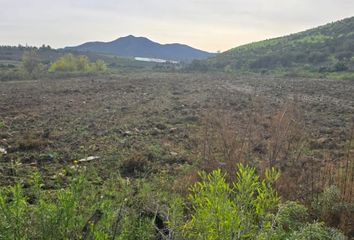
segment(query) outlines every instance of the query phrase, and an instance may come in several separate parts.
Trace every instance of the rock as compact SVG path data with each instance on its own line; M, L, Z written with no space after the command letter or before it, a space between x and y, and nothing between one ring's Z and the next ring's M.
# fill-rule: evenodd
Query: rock
M123 137L131 136L132 134L132 132L130 131L126 131L124 132L123 133Z
M323 137L318 139L317 138L317 142L316 140L317 144L322 145L327 143L331 140L329 138Z
M7 153L6 149L2 147L0 147L0 154L6 155Z
M97 156L92 156L82 159L81 159L77 161L81 163L84 162L88 162L99 159L101 158Z
M177 132L178 129L176 128L170 128L169 131L169 133L173 133Z
M177 156L179 154L177 153L172 151L169 153L173 156Z

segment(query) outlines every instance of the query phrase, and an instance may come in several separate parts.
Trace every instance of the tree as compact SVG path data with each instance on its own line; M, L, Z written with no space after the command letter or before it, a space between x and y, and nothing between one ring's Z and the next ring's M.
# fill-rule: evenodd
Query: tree
M40 62L37 50L32 50L30 51L25 51L22 57L22 63L25 70L28 74L32 75L39 69L40 63Z
M106 63L102 60L98 59L95 63L91 62L90 61L88 57L84 55L78 56L74 56L73 54L69 53L64 55L59 58L53 63L51 65L49 68L49 72L82 72L86 73L93 72L105 72L107 69Z
M99 72L103 72L107 71L107 66L105 62L103 60L99 59L95 62L94 67L95 67L95 71Z
M80 71L86 72L91 70L90 61L88 57L84 55L79 56L76 60L77 62L76 66L77 64L77 70Z
M49 72L58 72L56 71L63 72L72 72L77 71L77 66L78 66L77 62L78 62L76 58L73 54L69 53L70 54L66 54L57 59L54 63L52 63L49 69Z

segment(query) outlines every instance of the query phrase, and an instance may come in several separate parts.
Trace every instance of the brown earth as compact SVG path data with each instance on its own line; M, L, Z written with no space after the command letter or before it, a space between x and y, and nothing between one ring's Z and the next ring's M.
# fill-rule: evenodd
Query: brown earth
M0 82L0 118L5 126L0 129L0 146L7 150L7 154L0 155L0 180L2 184L7 184L29 172L34 168L38 168L53 179L59 168L72 166L74 161L93 155L101 158L92 164L102 169L102 173L121 171L121 167L128 164L128 169L144 172L145 167L152 173L164 170L177 174L183 165L192 165L198 157L198 132L202 125L204 115L215 110L220 114L230 114L235 118L244 119L252 111L262 111L264 116L273 116L288 103L295 104L302 114L305 130L309 136L310 150L317 149L326 150L344 154L346 142L349 137L354 111L354 81L345 81L321 79L294 79L246 76L233 76L217 74L138 73L102 78L81 78L57 80L49 80L45 79L24 81ZM136 169L125 162L134 158L133 165L139 163ZM256 151L262 152L262 146L257 146Z

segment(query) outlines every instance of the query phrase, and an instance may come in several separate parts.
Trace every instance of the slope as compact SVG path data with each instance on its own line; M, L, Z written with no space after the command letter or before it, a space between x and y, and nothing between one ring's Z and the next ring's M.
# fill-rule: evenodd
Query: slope
M214 69L222 69L228 71L245 71L258 72L280 70L297 70L315 72L332 72L349 71L354 70L354 17L352 17L302 32L283 37L276 38L253 43L234 48L208 60L208 67Z

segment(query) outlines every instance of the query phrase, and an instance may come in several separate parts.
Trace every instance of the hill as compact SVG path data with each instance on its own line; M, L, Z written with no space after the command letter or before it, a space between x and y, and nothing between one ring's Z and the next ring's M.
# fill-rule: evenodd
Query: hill
M312 72L337 72L354 70L354 17L342 20L312 29L287 36L266 40L245 45L229 50L210 59L207 64L209 68L230 71L244 71L259 72L289 70L296 70Z
M136 57L153 58L169 60L182 61L189 61L195 59L206 59L214 55L211 53L196 49L186 45L176 43L172 44L160 44L143 37L137 37L130 35L130 36L119 38L111 42L90 42L74 47L67 47L66 49L76 50L81 51L88 51L104 53L108 54L112 54L125 57Z

